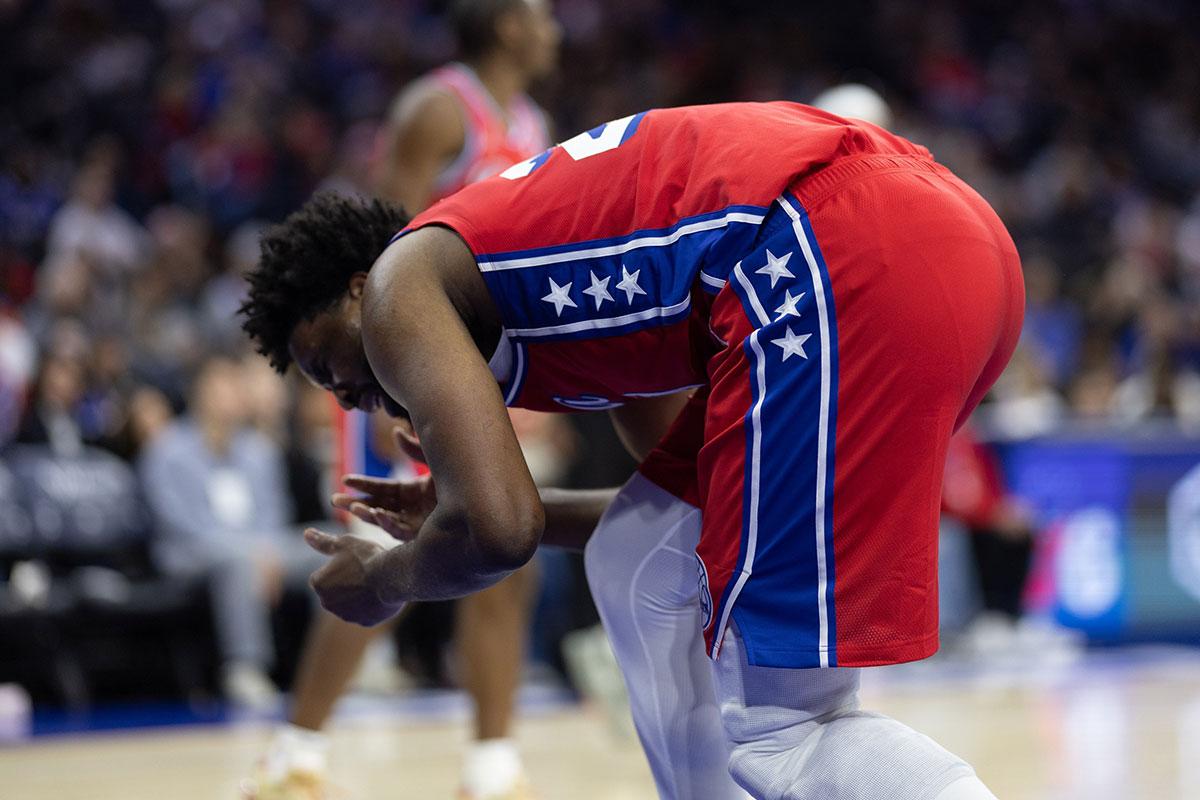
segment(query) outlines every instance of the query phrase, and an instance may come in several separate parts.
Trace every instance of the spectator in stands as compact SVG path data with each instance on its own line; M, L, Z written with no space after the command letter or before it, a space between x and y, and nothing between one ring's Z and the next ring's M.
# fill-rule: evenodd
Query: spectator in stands
M83 253L95 264L99 277L117 280L123 275L136 270L143 264L146 245L145 232L131 216L114 202L114 183L120 160L119 149L113 140L100 140L90 148L74 178L70 199L54 216L48 232L47 251L52 256Z
M302 585L321 561L288 526L290 515L281 451L274 442L248 426L241 385L244 373L239 363L219 357L206 360L192 386L189 414L168 427L147 446L140 460L141 480L156 523L155 555L164 572L207 580L223 665L221 682L228 700L256 710L273 706L278 692L268 676L274 654L268 615L287 585Z
M17 443L47 445L57 456L72 456L81 452L85 443L85 437L79 414L85 388L86 375L82 362L68 355L52 352L43 357L35 384L33 396L27 408L16 437Z
M7 443L16 432L21 420L22 409L26 393L34 377L37 356L35 343L18 314L0 304L0 447Z
M209 280L203 290L200 307L205 334L210 346L220 350L230 351L246 347L246 340L237 315L238 309L246 297L247 289L244 275L257 261L259 254L259 238L265 227L262 223L251 221L243 224L231 233L226 241L224 249L224 269Z

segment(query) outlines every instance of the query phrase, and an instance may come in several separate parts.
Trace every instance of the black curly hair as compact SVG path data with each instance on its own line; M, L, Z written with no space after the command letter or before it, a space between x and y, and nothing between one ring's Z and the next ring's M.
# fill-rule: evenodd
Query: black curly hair
M330 308L347 292L350 279L355 273L368 271L394 235L408 224L410 218L400 207L380 200L364 200L321 191L280 224L269 228L261 238L259 263L247 276L250 285L249 296L238 311L244 317L243 328L278 372L285 372L290 363L289 340L297 324Z

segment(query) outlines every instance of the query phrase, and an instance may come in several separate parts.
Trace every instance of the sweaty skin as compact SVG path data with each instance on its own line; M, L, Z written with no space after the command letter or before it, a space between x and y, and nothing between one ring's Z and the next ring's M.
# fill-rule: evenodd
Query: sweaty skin
M372 625L392 615L407 601L449 599L489 587L533 557L544 527L544 508L523 458L496 383L480 352L494 347L501 331L498 317L470 252L457 236L445 229L431 228L408 235L389 247L368 274L361 295L361 341L371 372L381 388L411 414L428 463L437 481L437 505L409 545L388 550L354 536L333 537L311 529L307 534L310 544L333 559L313 576L313 585L328 609L350 621Z

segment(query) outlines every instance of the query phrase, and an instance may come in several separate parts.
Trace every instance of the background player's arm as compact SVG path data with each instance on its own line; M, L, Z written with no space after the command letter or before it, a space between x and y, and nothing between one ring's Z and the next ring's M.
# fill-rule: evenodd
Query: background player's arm
M417 536L426 518L437 506L436 494L432 480L428 475L412 479L391 479L349 474L343 480L356 494L338 493L333 496L333 505L348 512L363 521L379 527L400 541L409 541ZM583 549L601 517L618 490L614 487L599 489L573 489L543 488L539 490L544 510L545 525L541 545L577 550Z
M682 392L676 394L637 400L610 410L609 414L618 437L632 457L639 461L643 460L661 439L687 402L691 392Z
M436 496L433 483L429 476L408 480L400 480L351 475L344 478L345 484L360 494L335 494L333 504L366 522L380 527L398 540L409 541L417 535L425 518L436 506ZM568 549L582 550L618 489L614 488L579 490L552 488L541 488L540 495L544 509L545 526L540 544ZM610 412L614 426L630 454L641 461L665 433L691 394L685 393L637 401ZM394 434L398 447L415 460L426 461L420 444L406 427L395 427Z
M397 99L384 132L384 153L377 193L382 197L401 204L409 214L416 214L431 203L438 174L461 153L465 142L465 129L458 102L445 92L432 88L426 83L418 83Z

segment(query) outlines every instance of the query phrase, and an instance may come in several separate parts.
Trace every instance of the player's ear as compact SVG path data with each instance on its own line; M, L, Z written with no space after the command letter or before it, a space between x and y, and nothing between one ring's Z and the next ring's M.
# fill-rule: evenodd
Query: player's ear
M351 299L361 299L366 281L368 277L368 272L356 272L351 276L348 289L348 294Z

